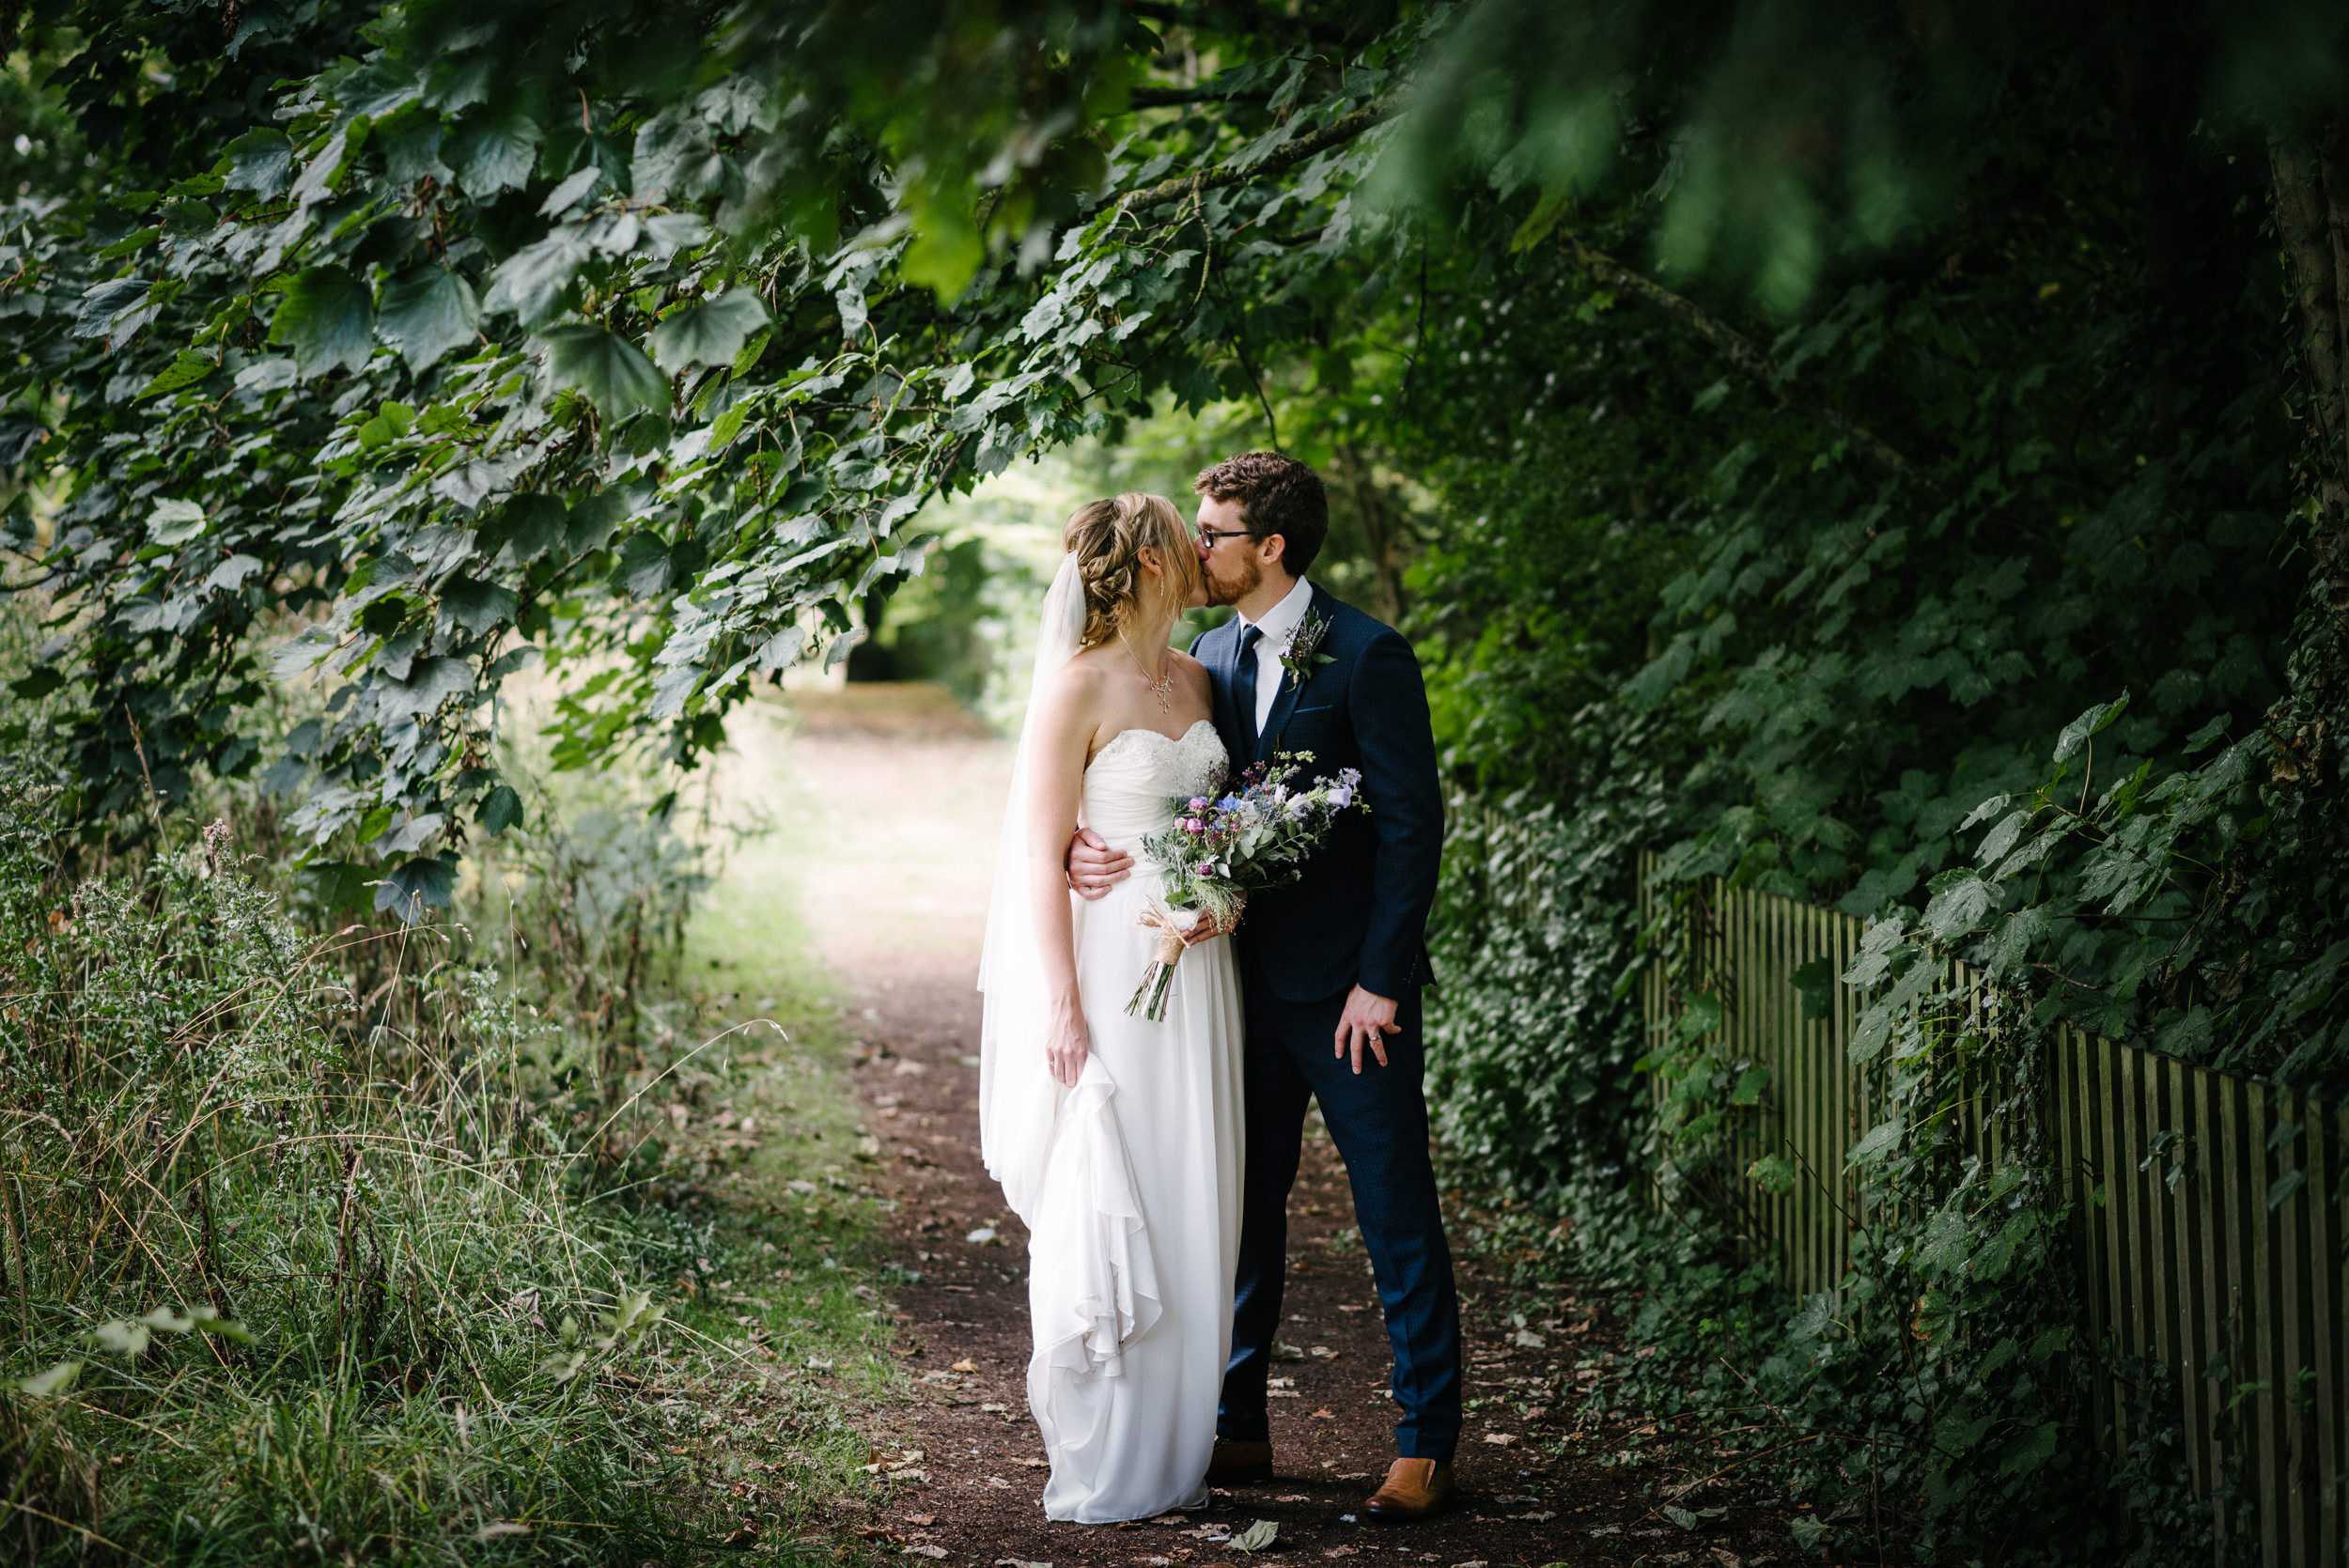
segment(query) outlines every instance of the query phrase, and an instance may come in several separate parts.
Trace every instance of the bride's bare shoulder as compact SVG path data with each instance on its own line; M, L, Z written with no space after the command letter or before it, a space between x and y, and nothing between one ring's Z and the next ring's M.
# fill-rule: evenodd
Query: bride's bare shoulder
M1069 657L1050 677L1050 683L1055 689L1080 691L1097 691L1111 672L1112 664L1104 648L1095 647L1081 650Z
M1108 670L1097 649L1085 649L1070 657L1047 677L1037 695L1046 706L1066 714L1092 714L1106 697Z

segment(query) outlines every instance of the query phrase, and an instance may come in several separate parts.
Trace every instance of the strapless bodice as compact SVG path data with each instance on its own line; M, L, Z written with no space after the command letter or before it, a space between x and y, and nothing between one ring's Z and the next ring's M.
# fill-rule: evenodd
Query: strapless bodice
M1217 780L1228 754L1212 722L1202 718L1177 739L1146 728L1128 729L1112 737L1093 759L1083 777L1082 812L1084 824L1115 849L1140 857L1143 838L1161 831L1173 821L1173 800L1203 792Z

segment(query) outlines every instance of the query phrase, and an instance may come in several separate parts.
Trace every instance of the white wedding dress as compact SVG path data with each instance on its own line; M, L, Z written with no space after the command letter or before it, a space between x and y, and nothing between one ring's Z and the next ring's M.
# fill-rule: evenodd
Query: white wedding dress
M1241 999L1229 938L1209 939L1183 954L1159 1022L1124 1013L1159 941L1140 918L1161 890L1157 869L1142 859L1142 840L1170 825L1172 800L1207 788L1226 756L1216 729L1204 719L1178 739L1140 728L1120 733L1097 754L1083 777L1081 820L1113 847L1136 856L1136 873L1094 903L1072 897L1078 977L1092 1049L1076 1087L1051 1082L1040 1055L996 1037L1010 1022L992 1023L981 1094L988 1163L1029 1228L1034 1351L1028 1375L1030 1402L1052 1467L1043 1500L1048 1518L1100 1524L1204 1505L1221 1389L1231 1343L1242 1161ZM1012 987L990 979L990 1008Z

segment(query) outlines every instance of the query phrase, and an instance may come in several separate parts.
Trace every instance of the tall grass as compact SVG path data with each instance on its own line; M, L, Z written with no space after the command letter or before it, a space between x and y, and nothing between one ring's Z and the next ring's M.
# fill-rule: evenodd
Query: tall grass
M673 1487L668 1424L637 1397L639 1361L671 1330L639 1286L694 1267L692 1234L584 1200L583 1142L552 1106L542 1067L557 1032L485 970L449 961L444 934L357 928L306 939L231 859L221 828L109 878L69 884L46 790L22 767L0 778L0 1529L18 1561L626 1561L673 1558L723 1525Z

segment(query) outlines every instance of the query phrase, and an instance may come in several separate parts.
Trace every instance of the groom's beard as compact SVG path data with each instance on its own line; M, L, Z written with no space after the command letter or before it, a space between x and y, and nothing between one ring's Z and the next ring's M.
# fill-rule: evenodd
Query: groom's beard
M1240 574L1237 580L1226 580L1216 576L1211 571L1206 574L1208 602L1211 607L1230 606L1250 595L1262 583L1262 567L1252 555L1242 558Z

